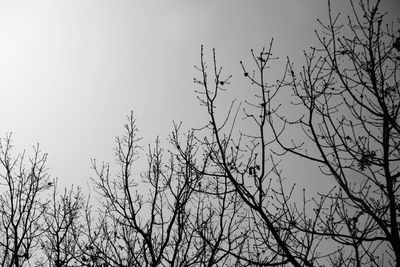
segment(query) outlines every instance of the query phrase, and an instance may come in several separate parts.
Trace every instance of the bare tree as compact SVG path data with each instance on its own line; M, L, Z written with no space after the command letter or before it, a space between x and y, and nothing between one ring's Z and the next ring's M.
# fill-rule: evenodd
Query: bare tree
M320 45L305 55L306 64L297 76L292 63L288 64L288 84L293 90L296 104L302 105L304 112L298 119L288 120L282 116L275 116L282 122L279 126L273 118L269 120L277 141L284 150L318 164L322 172L336 181L339 188L322 197L330 200L330 206L323 207L317 219L318 229L312 233L328 237L340 245L340 258L335 254L334 259L341 259L341 264L360 266L367 264L400 266L400 233L399 144L399 120L400 96L399 79L400 53L398 44L400 39L397 25L384 23L385 14L379 10L379 1L351 3L353 14L348 18L346 27L340 23L340 16L334 14L329 3L329 21L321 24L323 31L316 34ZM294 129L302 130L304 139L297 135L292 143L284 142L284 135Z
M227 178L231 188L246 205L254 225L247 242L258 252L244 251L232 251L231 255L250 264L268 266L290 263L295 266L313 266L329 262L335 266L347 265L360 266L367 264L374 266L400 265L399 220L400 216L399 161L399 124L398 115L400 107L399 87L400 37L393 24L384 24L385 13L379 11L380 1L370 2L361 1L357 4L351 3L353 14L348 17L347 30L340 22L340 17L333 14L329 2L329 20L316 35L320 45L305 54L305 65L298 75L292 62L288 61L283 78L272 84L266 80L266 72L275 58L272 53L272 43L258 53L252 51L252 58L256 69L252 72L241 62L244 75L258 91L253 100L246 101L243 111L245 121L237 121L242 107L233 102L226 117L216 113L218 97L229 86L230 76L224 74L217 64L214 50L211 70L207 69L202 48L199 70L202 76L194 81L202 87L198 92L200 103L206 107L210 122L197 133L201 148L214 163L206 168L194 167L202 176L214 178L214 183ZM289 153L318 165L324 176L335 180L338 186L309 199L303 196L302 204L294 202L302 197L292 195L294 187L287 187L279 166ZM305 112L293 119L293 114L286 114L285 104L279 101L281 88L292 87L294 99L288 101L298 110Z
M125 127L125 135L116 139L116 159L118 171L114 176L108 163L99 167L93 160L93 167L96 173L94 182L102 203L99 218L95 218L88 215L87 219L89 227L86 254L82 263L95 266L210 266L223 261L228 252L219 253L219 244L223 236L219 227L210 228L208 219L211 215L205 214L213 209L206 203L201 207L198 203L206 198L199 196L201 176L191 168L193 164L191 156L195 155L193 137L189 134L182 145L177 137L174 133L171 140L185 156L181 157L181 153L165 152L157 138L153 148L149 144L148 153L148 170L139 177L132 175L134 163L141 151L140 140L133 115L131 114ZM216 238L209 243L205 243L201 235L211 235ZM199 213L204 216L199 218Z
M38 145L34 149L33 156L26 159L25 152L14 157L12 151L11 135L7 135L4 139L0 140L0 158L1 170L0 177L1 181L0 210L1 217L0 224L0 264L3 266L21 266L28 261L38 250L39 236L43 231L39 222L45 210L46 203L41 201L40 194L48 188L48 177L46 165L47 155L41 153Z
M281 78L272 83L267 80L268 70L277 58L272 51L273 41L259 52L251 51L251 65L240 62L244 75L256 93L243 103L232 102L226 114L217 113L221 96L230 84L231 76L225 75L217 63L215 49L209 66L202 46L200 64L197 68L201 76L196 79L198 99L208 114L208 123L201 128L182 134L180 124L176 125L169 138L170 151L165 149L158 138L148 147L146 171L138 173L136 164L142 149L133 112L128 117L124 136L116 138L115 159L117 165L92 163L95 174L93 181L99 202L91 206L84 199L81 190L72 188L59 195L56 181L49 181L46 166L47 156L36 147L33 156L27 161L24 153L13 158L10 135L0 141L0 260L3 267L29 265L35 253L42 253L47 258L37 264L53 266L67 266L73 264L84 266L288 266L400 266L400 128L398 116L400 108L400 37L398 24L384 24L385 14L380 11L380 1L360 1L356 4L350 0L352 11L343 25L340 15L335 15L328 1L329 17L326 23L320 22L322 30L316 32L318 44L305 54L305 64L299 72L289 58ZM335 182L336 186L319 192L313 197L297 193L296 188L287 181L282 164L293 157L319 169L323 180ZM40 194L52 186L51 201L43 201ZM292 89L290 101L282 102L283 90ZM289 112L289 108L295 108L297 113Z
M315 251L319 239L296 229L297 216L303 216L302 210L295 214L296 207L290 204L293 187L286 190L284 183L284 179L273 156L269 151L269 145L274 141L273 134L269 140L266 128L268 124L267 117L271 115L269 108L269 100L273 97L266 92L272 88L264 81L265 72L272 58L272 41L268 49L263 49L259 56L252 54L257 65L260 82L256 80L255 74L249 79L260 88L260 93L255 97L262 104L247 102L248 107L244 109L245 118L251 126L248 131L235 132L235 128L239 124L237 120L241 105L232 104L225 118L219 123L216 111L217 96L221 94L229 83L230 76L223 77L222 69L217 66L215 51L213 51L212 80L208 76L207 68L202 47L201 56L201 62L198 68L201 74L201 78L194 81L204 90L198 91L200 103L206 107L210 120L208 124L197 133L200 146L211 162L206 168L195 167L200 174L211 179L210 183L214 185L208 188L208 194L218 194L215 184L228 182L229 193L238 197L236 201L245 203L238 212L245 219L236 227L247 229L242 234L242 244L230 249L230 254L240 264L250 265L275 266L290 263L296 266L313 266L313 261L319 257ZM310 224L308 228L313 229L316 225ZM279 83L275 88L279 88L283 85ZM246 71L245 76L250 77Z
M201 148L201 144L196 140L193 129L186 135L180 135L180 126L175 126L171 140L173 145L176 149L174 155L182 166L185 166L187 172L195 173L198 179L192 186L196 186L190 202L190 209L196 211L188 213L190 216L187 227L193 234L191 237L193 241L191 247L188 248L192 254L196 255L190 265L201 266L231 266L237 264L238 260L232 256L232 251L237 251L242 250L252 226L249 222L247 216L247 210L243 208L243 203L238 195L233 189L224 173L219 173L215 172L213 177L204 174L206 169L213 168L215 163L212 155L206 153L202 155L197 155ZM184 262L185 267L189 262ZM220 179L213 179L220 176Z
M45 231L43 233L40 237L40 242L42 251L46 258L40 261L40 266L54 266L56 267L67 266L81 257L83 253L80 248L79 244L83 241L81 237L83 235L85 227L83 219L85 203L83 193L79 187L76 188L72 187L69 189L65 188L63 193L58 192L58 181L57 179L50 183L53 187L53 191L51 196L51 200L48 205L43 218L43 227Z

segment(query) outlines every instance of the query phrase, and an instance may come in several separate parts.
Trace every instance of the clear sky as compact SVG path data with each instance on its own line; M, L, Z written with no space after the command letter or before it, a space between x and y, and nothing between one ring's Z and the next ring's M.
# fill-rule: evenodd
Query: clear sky
M274 51L284 63L286 55L301 59L303 49L307 49L315 40L313 31L317 26L316 18L327 18L327 1L315 0L263 0L241 1L224 0L190 1L81 0L60 1L8 1L0 0L0 136L5 136L6 132L12 132L16 149L30 148L39 141L43 151L49 152L49 165L51 177L59 177L63 183L85 183L93 174L90 168L90 157L112 162L114 137L121 134L126 115L133 109L138 120L138 126L147 143L159 135L164 142L172 128L172 121L183 121L186 129L200 125L203 113L197 103L194 91L193 77L197 74L193 66L199 63L201 43L211 52L211 48L216 48L218 60L228 73L233 73L231 91L239 98L248 96L247 83L243 82L239 60L250 61L249 52L251 48L258 49L268 44L271 37L276 38ZM383 0L385 6L392 11L400 11L396 0ZM348 7L346 0L333 1L333 6L345 12ZM277 65L276 74L283 70Z

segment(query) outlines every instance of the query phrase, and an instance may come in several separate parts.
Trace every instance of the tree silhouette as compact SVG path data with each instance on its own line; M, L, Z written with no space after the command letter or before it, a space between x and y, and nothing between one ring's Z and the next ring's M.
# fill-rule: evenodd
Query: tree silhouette
M147 149L146 171L139 172L138 159L143 149L133 113L128 116L123 135L116 138L115 164L92 162L95 203L78 188L65 189L60 193L57 180L49 180L46 167L47 155L41 153L37 145L32 156L27 160L24 153L13 157L10 134L0 141L0 261L2 266L278 266L400 266L400 128L398 115L400 110L400 33L398 23L385 24L386 13L380 11L380 0L356 3L350 1L353 13L344 20L333 12L328 1L329 15L327 22L320 21L321 30L316 32L317 44L304 54L305 62L299 71L289 58L281 77L275 82L268 81L269 69L279 59L273 53L273 40L258 52L251 50L251 63L239 62L244 75L255 95L242 103L232 102L225 114L220 112L222 94L231 86L231 79L218 64L215 49L210 64L201 46L200 63L196 68L200 76L195 79L197 98L207 114L207 123L201 128L183 132L181 124L175 124L165 147L158 137ZM299 191L286 177L285 168L294 158L309 168L316 168L322 174L314 180L336 184L309 197L305 189ZM44 198L42 192L52 189L49 199Z
M49 182L53 187L51 198L46 210L43 214L43 223L42 227L44 230L40 237L40 243L42 251L45 256L43 260L39 260L35 263L41 266L52 266L56 267L67 266L81 258L83 253L80 247L82 240L83 233L85 232L85 227L83 219L85 204L84 196L80 188L76 188L64 189L63 193L58 192L58 179L53 182Z
M48 183L48 177L46 165L47 155L41 153L38 145L34 149L33 156L26 159L25 152L13 157L12 148L11 135L7 135L4 139L0 140L0 164L1 168L0 177L1 181L0 186L1 193L0 198L0 212L1 216L0 225L0 264L3 266L21 266L28 262L38 250L39 236L43 233L43 229L40 224L40 219L45 210L46 204L40 197L41 193L49 188Z
M207 212L212 212L212 207L206 203L200 208L199 203L207 198L199 196L199 189L201 178L190 166L191 158L179 158L179 155L169 152L164 160L166 154L158 139L154 142L154 147L148 146L148 170L139 177L132 174L134 163L141 148L133 112L128 118L128 122L125 126L125 135L116 139L115 153L118 171L113 175L109 164L99 166L93 160L93 168L96 173L95 183L96 191L101 198L102 206L99 218L95 219L88 216L88 242L85 259L82 263L90 263L94 266L203 266L222 260L227 253L218 254L220 241L205 243L201 235L218 235L217 227L207 228L209 223ZM193 138L189 136L185 145L179 146L179 150L185 151L186 155L192 155L193 149ZM221 211L220 219L225 211Z
M287 86L291 87L297 101L305 111L298 119L286 120L280 114L274 118L280 120L280 126L272 118L269 123L274 132L275 139L285 151L317 163L323 173L335 180L339 187L322 198L330 201L330 207L325 207L317 218L318 228L313 234L326 236L338 243L340 247L342 264L361 266L366 264L381 265L390 263L399 267L400 257L400 244L399 229L400 225L399 186L399 121L398 117L400 104L399 77L400 54L396 50L396 41L399 37L392 24L384 24L385 13L379 11L380 0L373 3L360 1L357 5L352 2L353 16L348 18L347 29L350 33L346 35L344 25L340 24L338 15L334 15L329 4L329 21L325 24L321 23L324 32L316 34L320 45L306 55L306 64L298 75L288 75ZM291 145L281 139L283 132L292 131L292 127L302 129L304 140L297 135ZM288 62L288 72L294 73L293 64ZM311 146L300 144L304 141Z
M380 0L374 3L361 1L357 4L351 3L353 14L348 17L347 30L340 22L340 16L334 15L329 2L329 19L327 24L320 22L323 31L316 33L320 45L305 54L305 64L299 74L289 59L283 77L273 84L266 80L267 71L275 57L272 53L272 42L259 53L251 51L255 69L251 75L245 64L241 63L244 75L258 91L253 100L246 101L243 111L245 122L238 121L241 105L232 104L226 116L219 119L221 115L216 113L217 99L229 83L230 76L224 76L222 69L218 67L214 50L211 71L207 69L202 47L199 70L201 74L195 81L202 88L197 92L200 103L206 107L210 120L198 133L200 148L215 163L204 170L197 167L198 172L217 181L228 178L231 190L238 194L251 212L251 219L254 227L248 241L258 253L231 252L234 256L250 264L269 265L290 263L295 266L311 266L328 263L335 266L351 265L360 266L367 264L375 266L390 265L399 266L400 258L399 222L400 218L399 160L399 125L398 114L400 109L398 31L394 30L394 24L384 24L385 13L379 11ZM292 188L285 188L285 182L279 166L290 154L316 164L324 176L335 181L338 186L311 199L303 198L303 205L295 203ZM290 108L279 100L283 89L292 88L294 98L289 101L301 114L296 118L286 111Z
M209 82L206 64L202 47L201 62L198 68L201 74L201 78L194 81L202 87L203 91L198 91L200 103L206 107L210 120L208 124L197 132L199 147L207 155L205 161L211 161L205 168L193 167L202 175L209 178L209 185L207 193L219 196L217 184L227 184L229 194L236 197L238 202L244 203L236 216L244 218L237 227L245 229L242 233L241 244L229 250L230 255L236 258L237 264L272 266L290 263L296 266L313 266L313 261L318 258L315 247L319 240L306 232L298 231L296 223L303 214L290 204L292 188L286 189L283 178L273 155L268 152L269 146L275 140L269 140L266 134L267 116L272 116L267 111L269 107L267 92L270 88L264 81L264 72L269 62L273 59L271 51L272 47L272 41L269 48L261 52L259 56L252 55L259 69L261 83L250 77L253 83L260 87L260 95L256 96L261 103L259 105L248 102L249 107L256 110L244 109L245 117L256 125L248 128L256 130L234 132L241 104L236 107L233 102L227 116L219 123L215 109L218 95L225 90L223 86L229 84L229 77L223 78L222 69L217 66L215 51L213 51L213 81ZM314 230L315 223L308 225L309 232ZM281 86L280 82L277 87Z

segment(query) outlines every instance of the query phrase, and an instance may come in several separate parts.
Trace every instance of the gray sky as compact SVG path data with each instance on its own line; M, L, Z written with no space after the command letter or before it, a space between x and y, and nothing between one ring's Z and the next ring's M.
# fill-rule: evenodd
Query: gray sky
M6 132L13 132L14 143L18 151L23 148L29 149L39 141L43 151L49 153L50 174L61 179L62 183L85 183L93 174L90 168L90 158L108 161L112 160L115 135L121 135L125 119L130 110L135 111L141 133L145 138L145 142L149 142L159 135L164 142L172 128L172 120L183 121L186 129L200 125L203 113L197 103L193 78L197 74L193 66L199 63L201 43L211 55L211 48L216 47L218 60L228 73L233 73L231 92L239 98L244 98L252 94L244 87L248 84L243 81L239 60L250 62L250 48L259 49L275 37L274 53L284 62L286 55L301 59L302 51L313 44L316 18L327 18L327 1L315 0L292 0L274 1L270 0L236 1L229 0L211 1L125 1L119 0L41 1L8 1L0 0L0 136L4 137ZM334 6L346 11L346 0L334 1ZM398 7L393 0L384 1L392 11ZM282 70L278 65L274 73L279 74ZM231 101L229 93L226 100Z

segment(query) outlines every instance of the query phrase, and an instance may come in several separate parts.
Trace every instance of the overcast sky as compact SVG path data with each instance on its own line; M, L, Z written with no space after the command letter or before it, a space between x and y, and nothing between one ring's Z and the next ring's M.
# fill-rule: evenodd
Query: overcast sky
M317 26L316 18L326 19L328 1L310 0L211 1L133 1L112 0L40 1L6 1L0 0L0 137L11 131L17 149L30 148L39 141L43 151L48 152L50 174L68 183L85 183L93 173L90 169L90 158L107 161L112 160L115 136L123 133L122 127L130 110L134 110L141 133L145 138L145 142L149 142L159 135L164 142L172 128L172 121L183 121L186 129L197 126L202 117L201 109L197 104L193 79L197 74L193 66L199 63L201 43L209 52L216 47L218 60L228 73L233 73L231 91L239 98L247 96L239 64L239 60L250 61L249 52L251 48L258 49L268 44L271 38L275 38L274 52L283 62L286 56L301 58L303 49L307 49L315 40L313 31ZM334 1L333 7L348 11L347 0ZM399 10L396 0L383 1L390 11ZM277 65L276 73L283 71Z

